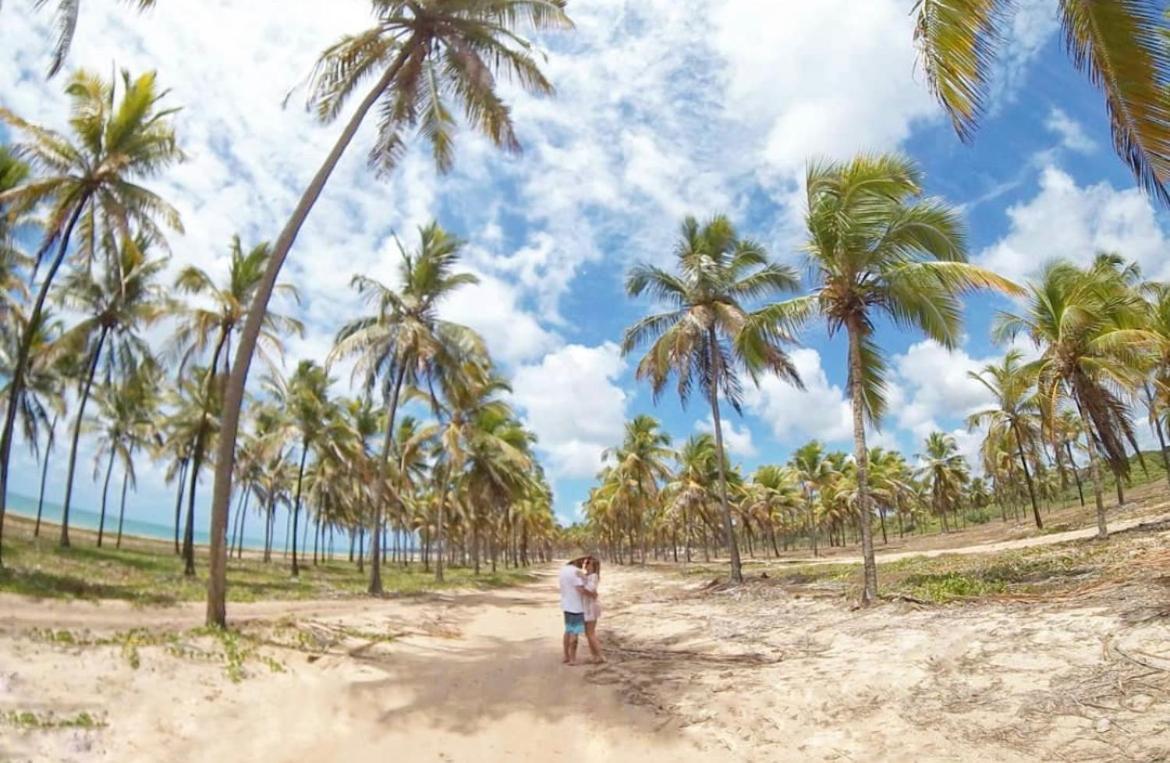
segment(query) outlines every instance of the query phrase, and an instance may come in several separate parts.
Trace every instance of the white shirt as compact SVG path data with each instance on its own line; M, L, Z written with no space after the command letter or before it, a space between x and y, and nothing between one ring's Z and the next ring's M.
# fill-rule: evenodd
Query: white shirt
M561 568L559 575L559 585L562 610L571 613L583 613L584 609L583 598L580 591L584 584L581 571L573 565L567 564Z

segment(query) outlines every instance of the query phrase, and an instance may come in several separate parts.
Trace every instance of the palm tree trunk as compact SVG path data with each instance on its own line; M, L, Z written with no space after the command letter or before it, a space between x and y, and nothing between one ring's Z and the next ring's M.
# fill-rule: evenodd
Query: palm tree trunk
M51 455L55 440L55 431L58 421L58 415L55 413L49 428L47 442L43 460L38 501L36 520L34 528L34 537L39 537L39 532L41 524L48 469L51 459Z
M84 414L108 329L103 327L100 331L98 341L91 357L85 383L82 390L75 424L67 473L66 484L66 490L63 507L60 538L60 546L66 548L70 546L69 533L69 518L77 454Z
M865 438L862 382L861 327L854 317L847 325L850 355L850 372L851 400L858 495L858 522L861 533L863 560L863 588L859 604L864 607L871 604L877 599L877 574L872 535L868 481L868 452Z
M1081 507L1085 505L1085 500L1083 492L1083 488L1079 470L1074 460L1070 442L1066 440L1065 445L1070 465L1078 491L1079 499Z
M437 516L435 546L435 582L444 582L444 560L445 520L445 508L448 492L448 469L443 470L443 474L437 511Z
M120 548L122 540L128 482L129 472L128 467L124 472L122 484L120 504L118 528L116 543L116 548Z
M222 543L217 540L226 524L231 491L236 441L247 376L265 315L281 269L301 228L335 168L357 132L366 115L393 81L412 49L405 44L394 61L362 101L299 201L291 217L274 244L264 277L256 292L248 313L238 345L233 369L229 377L225 395L220 440L217 454L212 506L212 531L206 620L208 625L226 626L226 560Z
M104 523L106 515L108 496L108 490L114 464L114 451L112 445L109 457L103 485L101 508L99 516L99 528L97 540L97 546L99 549L102 545L104 533Z
M733 583L743 583L742 568L728 499L725 469L725 457L719 403L718 399L719 357L716 351L718 344L713 325L708 330L708 341L709 361L711 365L711 382L707 390L713 418L713 426L716 444L720 492L720 502L723 519L724 530L727 536L730 559L730 578Z
M180 460L175 507L175 522L174 545L176 555L180 555L181 514L182 502L189 461L186 457Z
M292 541L292 555L291 570L293 577L299 577L299 572L297 554L297 532L302 490L303 476L308 450L308 445L307 441L302 441L302 454L299 465L296 492L293 508L291 537Z
M1157 409L1156 402L1149 384L1147 380L1145 387L1150 414L1150 423L1156 434L1160 445L1160 451L1166 473L1165 475L1168 483L1170 483L1170 456L1167 452L1166 442L1163 429L1157 414Z
M1086 445L1090 459L1090 473L1093 484L1097 518L1098 532L1097 537L1102 539L1108 537L1106 518L1103 497L1103 492L1098 453L1091 423L1086 416L1079 400L1075 400L1086 435Z
M17 355L11 373L4 425L0 438L0 566L2 566L3 530L7 502L8 473L15 430L15 420L19 406L18 402L24 390L25 378L30 356L32 343L54 278L65 258L73 230L92 193L87 189L81 194L61 236L56 254L45 276L33 305L28 314L28 321L22 333ZM67 527L66 519L63 514L62 527ZM67 532L64 536L64 545L68 545Z
M1043 525L1038 508L1033 481L1022 444L1022 438L1017 424L1013 422L1012 427L1017 443L1017 450L1024 473L1028 492L1033 511L1035 524L1038 529L1042 529Z
M203 429L197 435L193 450L190 471L188 475L189 489L188 506L182 551L185 562L184 575L190 577L195 577L194 548L194 524L195 502L199 471L202 465L203 451L205 445Z
M374 519L371 536L371 575L367 592L373 595L383 594L381 575L381 547L380 540L383 517L384 489L387 476L386 471L393 445L394 424L399 397L405 374L405 363L395 363L400 366L396 371L396 376L387 411L387 426L380 457L377 478L374 485L373 496Z

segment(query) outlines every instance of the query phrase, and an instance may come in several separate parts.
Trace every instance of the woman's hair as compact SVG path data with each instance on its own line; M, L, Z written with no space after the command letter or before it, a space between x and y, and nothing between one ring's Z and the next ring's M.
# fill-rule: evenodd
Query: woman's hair
M600 576L600 569L601 565L600 560L596 557L592 557L587 560L587 572L593 574Z

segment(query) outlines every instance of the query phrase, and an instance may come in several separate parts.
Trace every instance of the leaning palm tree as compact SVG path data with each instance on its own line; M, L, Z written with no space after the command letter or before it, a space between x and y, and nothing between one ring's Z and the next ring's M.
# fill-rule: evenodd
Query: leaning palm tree
M983 287L1015 292L1019 289L1003 278L966 262L966 232L957 212L938 199L923 197L923 174L910 160L896 155L861 155L847 162L813 163L807 172L806 249L813 280L813 293L771 307L771 317L780 326L800 325L815 317L825 321L831 334L844 330L848 340L848 378L853 417L858 510L864 562L861 605L871 604L878 595L867 478L868 455L864 420L878 424L884 412L887 364L874 336L876 318L883 316L902 328L917 329L949 349L959 341L961 321L960 295Z
M1165 44L1164 5L1146 0L1059 0L1059 10L1067 49L1073 63L1103 93L1117 152L1130 169L1139 185L1165 202L1170 201L1165 182L1170 178L1170 102L1163 96L1167 75L1170 70L1170 49ZM964 141L969 141L985 109L1000 42L1008 37L1014 2L1009 0L916 0L917 24L915 35L929 87L950 116L956 131Z
M81 0L57 0L54 23L57 29L57 36L52 59L48 72L48 77L53 77L61 70L69 53L75 33L80 13ZM140 11L153 7L157 0L130 0ZM34 5L39 8L47 4L49 0L34 0Z
M647 293L665 306L667 311L652 313L626 330L621 348L624 355L647 341L652 345L637 367L637 378L650 380L655 400L660 396L671 375L677 376L677 393L685 406L696 380L711 409L719 470L720 501L723 517L724 531L730 554L731 580L742 583L742 570L727 493L720 396L739 413L743 391L739 373L742 368L755 383L762 372L770 372L801 387L800 377L782 345L792 340L784 327L764 320L758 312L752 312L744 303L778 296L797 287L798 279L793 269L770 262L762 246L740 237L727 217L717 216L702 225L693 216L684 219L675 251L675 273L647 264L636 264L628 274L626 288L632 298Z
M194 366L187 372L172 392L172 405L173 413L168 422L172 437L189 444L184 456L187 460L185 479L187 486L187 512L184 527L181 553L184 559L184 574L190 578L196 574L194 556L194 516L200 471L208 455L213 449L222 407L222 380L217 380L211 369ZM177 511L181 508L183 482L180 482L180 502Z
M1146 308L1138 295L1118 281L1113 263L1100 258L1088 270L1060 260L1046 265L1039 280L1029 286L1027 301L1021 314L1000 313L993 332L1002 342L1024 333L1041 351L1041 357L1034 362L1039 394L1050 422L1057 419L1062 402L1069 401L1082 419L1096 502L1099 538L1108 536L1099 463L1102 455L1119 479L1129 474L1126 442L1135 440L1130 412L1132 395L1143 386L1151 349L1160 347L1159 335L1145 328Z
M451 101L461 107L467 124L485 134L494 144L512 152L520 150L508 108L498 94L496 76L502 74L530 92L551 93L552 88L537 64L532 44L515 30L522 24L539 30L571 28L562 0L372 0L377 25L363 32L345 37L323 53L312 76L309 104L323 121L334 121L363 82L376 78L302 196L275 243L262 286L254 298L237 352L225 399L225 416L214 490L207 623L225 624L225 553L220 538L226 525L231 491L232 459L250 361L260 332L260 323L279 273L305 220L368 113L380 103L377 137L369 155L371 164L382 173L390 173L406 149L408 131L417 130L431 145L438 169L445 172L453 163L453 132L457 122Z
M159 108L166 93L159 90L152 72L133 79L123 71L120 99L116 82L105 82L98 75L81 70L71 78L67 91L72 100L71 137L26 121L0 106L0 120L29 139L16 147L35 171L21 185L0 192L0 207L14 215L45 205L44 236L38 258L55 248L27 318L35 326L59 270L69 254L74 230L82 216L86 216L84 244L79 248L86 259L93 257L103 227L116 237L128 238L132 229L160 246L166 243L158 219L171 230L182 231L178 212L153 192L139 184L182 159L171 124L172 110ZM13 440L16 406L9 404L0 440L0 518L6 505L8 471ZM33 335L24 331L13 368L7 401L17 400L24 385Z
M116 247L107 240L111 261L99 269L76 271L63 285L62 298L66 306L81 313L85 317L68 331L62 341L74 344L88 361L79 396L67 475L61 527L61 547L69 547L69 520L78 446L87 404L96 375L104 365L106 378L128 373L152 357L143 332L167 314L168 301L156 280L168 263L166 259L151 258L148 253L148 240L124 240Z
M368 396L378 388L387 410L385 435L379 462L385 470L390 461L396 415L404 383L427 387L444 369L458 367L469 354L483 355L486 351L481 338L463 325L441 319L438 313L443 300L463 286L479 283L471 273L454 271L464 242L446 233L436 222L419 229L420 244L417 250L408 251L399 245L398 290L365 276L354 276L353 285L375 310L373 314L361 317L345 325L338 333L329 361L356 356L353 378L361 381ZM374 481L370 593L381 594L381 534L384 478Z
M982 385L992 396L993 406L971 413L967 419L968 428L972 430L984 426L988 427L987 438L1013 442L1023 471L1037 529L1043 527L1026 451L1034 453L1041 428L1041 407L1035 385L1036 380L1034 368L1022 362L1022 354L1017 350L1010 350L999 364L988 364L979 372L968 372L968 377Z

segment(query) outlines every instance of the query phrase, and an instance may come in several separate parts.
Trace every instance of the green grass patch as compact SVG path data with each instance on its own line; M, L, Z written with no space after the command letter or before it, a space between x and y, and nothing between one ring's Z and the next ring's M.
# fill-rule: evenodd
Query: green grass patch
M0 722L6 725L27 730L45 730L69 728L74 729L91 729L102 728L107 725L106 721L87 712L81 712L73 715L61 716L51 713L39 713L31 711L7 711L0 714Z
M71 548L59 548L53 532L34 539L20 523L12 522L12 531L5 534L4 567L0 569L0 590L40 598L95 600L119 599L143 606L164 606L186 601L198 601L206 598L206 549L198 549L195 576L184 576L184 561L173 553L173 547L168 543L136 540L131 548L96 547L80 532ZM302 563L299 578L291 575L290 563L279 551L268 564L257 558L231 559L228 564L228 601L233 602L276 600L329 599L364 596L368 583L368 566L359 573L356 564L341 560ZM391 594L416 594L434 590L467 587L490 588L516 585L534 579L528 570L502 569L475 576L471 570L458 567L446 570L446 581L437 585L432 573L416 563L406 567L395 564L382 565L383 588Z

